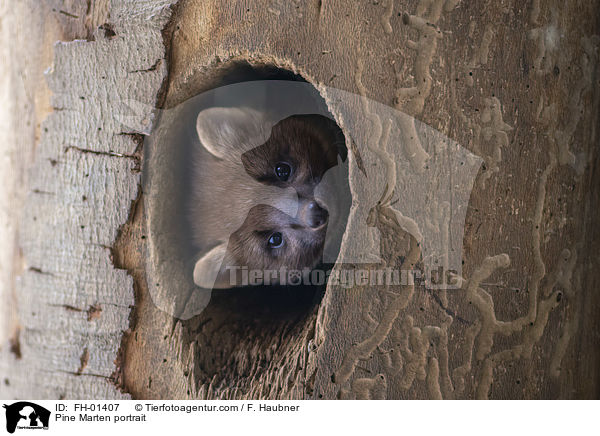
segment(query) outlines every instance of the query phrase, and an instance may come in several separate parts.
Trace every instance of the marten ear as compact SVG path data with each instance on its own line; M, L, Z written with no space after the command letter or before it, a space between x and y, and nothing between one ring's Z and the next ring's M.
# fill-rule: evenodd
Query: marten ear
M197 132L201 143L211 154L220 159L233 157L237 159L241 154L266 142L270 134L270 130L263 115L258 111L247 108L230 108L216 107L203 110L198 115L196 125Z
M229 274L221 274L221 267L226 254L227 243L221 243L207 252L196 262L193 273L194 283L201 288L210 289L225 289L233 286L226 280Z

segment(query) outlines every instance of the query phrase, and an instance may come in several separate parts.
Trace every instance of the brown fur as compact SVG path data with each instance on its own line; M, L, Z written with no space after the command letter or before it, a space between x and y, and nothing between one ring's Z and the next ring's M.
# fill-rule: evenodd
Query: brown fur
M197 284L206 288L205 275L210 283L216 279L215 288L231 287L229 272L224 269L228 266L246 267L256 270L298 269L313 268L321 259L327 224L311 225L310 215L315 208L314 190L326 172L338 163L338 152L343 144L343 136L334 122L320 115L298 115L282 120L270 129L261 125L261 116L252 110L226 109L205 118L200 114L198 120L198 132L207 144L199 144L193 157L192 186L192 202L189 215L193 238L201 253L194 275ZM278 180L273 168L279 162L289 163L293 170L287 181ZM283 233L285 244L279 248L269 247L267 238L275 232ZM321 209L329 209L319 199ZM253 147L254 143L266 139L262 144Z

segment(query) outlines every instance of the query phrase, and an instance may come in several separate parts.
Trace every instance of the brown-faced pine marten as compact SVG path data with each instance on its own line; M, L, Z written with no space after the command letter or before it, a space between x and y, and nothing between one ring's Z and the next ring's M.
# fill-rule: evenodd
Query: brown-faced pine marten
M193 241L199 252L194 270L194 283L203 288L230 288L242 284L241 271L249 272L253 284L281 284L282 267L285 271L311 269L321 262L327 229L334 221L337 226L336 186L327 186L335 183L336 177L326 177L326 173L346 159L343 134L334 121L322 115L293 115L274 124L267 122L264 114L253 109L215 107L200 111L195 122L199 142L193 145L191 161L191 195L188 213Z

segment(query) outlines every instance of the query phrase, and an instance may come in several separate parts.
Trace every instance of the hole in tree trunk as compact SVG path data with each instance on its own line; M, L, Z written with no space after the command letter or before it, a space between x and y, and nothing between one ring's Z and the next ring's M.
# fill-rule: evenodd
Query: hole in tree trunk
M304 370L308 341L312 339L318 307L326 287L325 279L338 253L351 202L347 176L347 154L344 136L317 90L299 75L269 64L255 64L242 60L219 65L189 88L203 94L201 98L193 97L162 113L148 148L145 171L150 237L147 274L150 291L156 305L182 319L185 344L194 344L193 372L197 388L213 389L213 396L227 398L235 392L248 394L259 385L255 382L297 354L294 372ZM331 168L336 167L336 192L335 220L326 213L304 218L298 205L294 223L285 222L285 231L274 227L272 214L283 220L276 202L253 223L250 214L241 221L246 235L237 242L232 235L226 244L228 252L243 253L234 259L242 267L253 263L257 252L269 261L261 264L270 270L285 267L287 279L305 265L297 260L303 258L319 274L308 274L305 267L300 285L279 284L248 286L248 274L245 278L239 269L234 288L214 289L204 302L194 302L199 290L193 285L194 265L215 242L201 240L195 233L205 236L206 232L193 230L195 226L202 228L216 217L226 225L244 198L229 199L227 187L219 186L221 198L212 195L210 211L205 203L199 212L189 203L196 201L195 190L205 191L211 183L222 184L225 177L198 178L194 155L199 145L197 123L198 113L212 107L240 107L240 101L261 100L253 109L271 111L282 104L281 90L287 89L285 83L293 83L287 110L274 110L280 115L267 141L244 151L244 157L255 154L246 164L244 177L252 179L260 186L295 189L297 205L313 203L326 209L327 190L321 197L319 185ZM332 139L336 153L332 165L323 165L332 156L307 156L300 141L290 159L270 156L279 149L274 139L276 128L286 139L295 122L308 126L307 133L327 127L328 133L320 138ZM271 160L292 162L290 180L286 178L289 168L284 167L283 176L273 181L257 173L273 166ZM276 257L266 244L275 231L282 232L291 251ZM320 243L315 229L325 229L329 239ZM265 381L265 389L273 389L267 383L283 383L282 379ZM269 161L258 171L258 158ZM312 247L305 239L309 233L314 239ZM322 222L328 218L332 220L324 228ZM318 164L322 174L315 176ZM309 175L313 184L307 188ZM204 174L214 169L211 164ZM312 249L308 255L306 245Z

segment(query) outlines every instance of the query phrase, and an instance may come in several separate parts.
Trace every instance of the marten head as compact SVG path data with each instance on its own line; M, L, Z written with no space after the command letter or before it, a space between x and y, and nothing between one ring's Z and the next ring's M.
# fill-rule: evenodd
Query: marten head
M201 287L227 288L239 284L234 273L242 268L256 271L299 270L314 268L322 259L327 229L338 208L334 206L335 198L319 195L319 192L335 192L331 189L323 190L321 184L329 183L326 174L345 158L343 136L338 126L329 118L318 115L295 115L282 120L271 127L263 115L253 110L236 108L210 108L198 114L197 127L200 143L213 157L195 165L195 175L192 179L196 207L192 209L193 228L199 228L195 235L198 242L211 248L202 252L194 270L194 281ZM202 231L206 225L220 231Z

